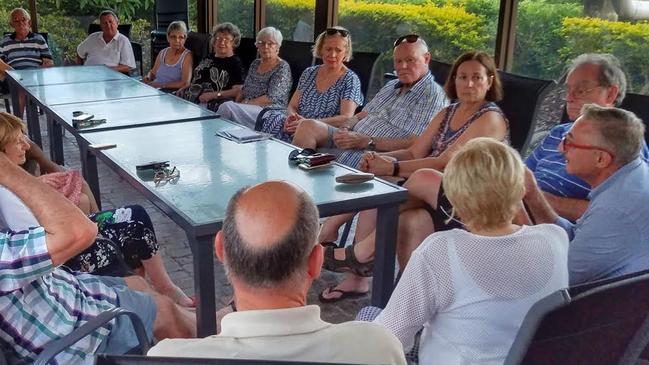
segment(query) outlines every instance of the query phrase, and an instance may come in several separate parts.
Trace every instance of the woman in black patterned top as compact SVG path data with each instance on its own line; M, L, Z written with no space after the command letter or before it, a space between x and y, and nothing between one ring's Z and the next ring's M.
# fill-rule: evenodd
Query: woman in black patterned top
M234 55L234 49L239 45L241 34L238 27L228 22L214 25L212 32L211 43L212 53L206 58L202 60L194 70L193 76L190 86L178 91L178 95L193 102L207 104L210 109L215 110L222 102L235 99L240 90L243 83L243 65L238 56Z
M273 27L267 27L260 30L256 38L256 46L260 57L253 61L250 68L242 89L235 102L231 101L225 102L219 107L218 112L223 118L231 120L254 129L257 116L262 108L271 105L275 106L286 107L292 82L290 67L286 61L279 58L279 50L283 39L280 31Z

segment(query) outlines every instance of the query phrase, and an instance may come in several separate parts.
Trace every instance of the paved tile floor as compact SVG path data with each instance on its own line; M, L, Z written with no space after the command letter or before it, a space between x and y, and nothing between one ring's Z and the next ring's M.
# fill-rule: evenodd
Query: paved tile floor
M152 219L159 242L164 263L173 281L189 295L194 295L192 256L184 231L129 184L122 179L99 160L99 172L103 207L107 209L128 204L139 204L146 208ZM323 271L321 278L315 282L308 296L308 304L319 304L322 310L322 316L324 320L337 323L352 319L360 308L369 304L369 295L356 299L327 304L323 304L318 301L318 293L328 286L342 279L342 275ZM215 267L216 283L216 294L217 308L226 305L232 294L232 290L226 279L222 266L218 262ZM68 133L64 137L64 148L66 167L80 169L79 153L75 138ZM41 127L45 152L49 154L45 118L41 115ZM4 111L3 105L0 110Z

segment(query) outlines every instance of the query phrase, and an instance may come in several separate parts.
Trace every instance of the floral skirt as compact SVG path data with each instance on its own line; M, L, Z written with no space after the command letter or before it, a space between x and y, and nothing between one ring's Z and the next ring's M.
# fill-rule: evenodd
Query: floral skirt
M100 239L81 253L69 260L65 265L71 270L87 272L102 275L124 276L130 274L124 267L124 262L129 269L135 269L142 266L142 260L149 259L156 254L159 248L151 220L144 208L138 205L131 205L111 210L107 210L95 213L88 217L97 224L99 233L98 238L105 238L113 241L114 245Z

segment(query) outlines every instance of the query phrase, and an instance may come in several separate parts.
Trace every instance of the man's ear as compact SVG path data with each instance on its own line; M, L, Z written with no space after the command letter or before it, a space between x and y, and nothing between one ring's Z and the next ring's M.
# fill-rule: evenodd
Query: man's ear
M324 258L323 255L323 248L320 244L316 244L311 251L308 262L308 274L313 280L317 279L320 275Z
M615 162L613 156L609 153L604 152L600 152L596 163L597 167L602 168L606 168L608 167Z
M214 240L214 244L215 252L216 256L220 262L224 263L224 257L225 259L224 252L224 248L222 231L218 231L216 235Z
M620 89L618 85L612 85L607 88L607 93L606 100L609 105L613 106L615 105L615 101L619 93Z

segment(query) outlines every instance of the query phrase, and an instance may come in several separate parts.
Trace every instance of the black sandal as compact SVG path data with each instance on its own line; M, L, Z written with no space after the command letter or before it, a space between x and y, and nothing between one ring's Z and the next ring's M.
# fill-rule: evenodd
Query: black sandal
M373 270L374 262L370 261L366 263L359 262L355 256L353 245L345 247L345 260L337 260L334 255L334 247L329 246L325 248L323 268L330 271L337 272L351 272L358 276L365 277L369 277L373 276Z

